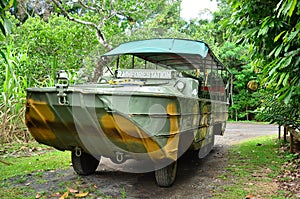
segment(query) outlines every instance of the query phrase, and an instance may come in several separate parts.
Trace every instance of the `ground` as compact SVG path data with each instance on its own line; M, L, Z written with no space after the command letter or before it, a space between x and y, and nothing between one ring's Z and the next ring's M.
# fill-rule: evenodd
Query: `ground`
M178 173L176 181L172 187L166 188L159 188L155 183L153 173L138 174L121 172L110 169L108 165L113 164L107 159L102 159L95 174L88 176L80 176L76 175L71 167L66 170L62 170L48 171L41 174L37 178L35 174L28 176L26 180L17 186L29 186L37 192L57 199L57 192L66 189L66 185L71 188L76 189L80 184L80 189L84 189L84 185L90 189L98 190L89 193L89 198L104 198L108 196L112 198L123 198L126 194L126 198L169 198L179 199L184 198L213 198L213 192L218 190L218 185L225 183L218 178L225 170L228 158L227 153L228 147L243 140L253 138L257 136L274 134L278 134L278 127L273 125L242 123L228 123L226 130L225 135L216 137L216 142L212 151L204 159L191 158L192 154L186 155L179 160L178 165Z

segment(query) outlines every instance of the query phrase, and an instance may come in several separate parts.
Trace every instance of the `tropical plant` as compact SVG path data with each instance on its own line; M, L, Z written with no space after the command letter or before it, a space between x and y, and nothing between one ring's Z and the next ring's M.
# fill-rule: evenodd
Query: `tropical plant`
M262 0L248 1L229 0L227 1L231 6L231 17L226 19L224 23L236 36L239 42L243 42L250 45L252 50L249 55L252 60L252 65L259 71L261 82L261 86L275 94L275 98L279 103L283 102L286 106L294 106L294 110L298 108L300 96L300 70L299 66L300 60L300 44L300 1L296 0L291 0L281 1L283 0L269 1ZM272 103L264 105L272 109ZM300 126L294 126L295 129ZM288 121L285 125L289 125ZM294 113L290 112L291 116ZM274 115L274 118L278 116ZM284 114L289 114L285 112Z
M14 49L12 45L7 45L5 55L7 61L0 65L1 67L1 71L6 71L3 73L1 73L1 84L3 85L0 89L1 94L0 99L0 119L1 127L0 138L1 136L0 142L9 142L13 140L20 140L25 141L29 139L29 136L25 129L23 122L23 116L25 109L25 90L29 84L33 84L34 79L30 78L29 61L26 50L18 49Z
M32 76L41 81L46 78L49 77L53 78L57 70L62 69L72 71L78 71L79 68L88 67L92 67L93 62L89 61L99 57L99 53L104 52L103 48L100 47L93 31L79 24L70 21L61 16L52 15L48 19L48 23L39 17L30 17L20 26L14 28L14 34L12 35L15 45L19 48L27 48L28 56L30 57ZM14 24L18 24L16 20Z
M260 105L259 98L259 94L256 89L252 90L248 88L248 83L252 81L257 81L257 74L252 70L249 59L247 55L249 48L246 46L240 45L230 42L225 42L218 50L219 57L225 65L229 68L233 75L233 101L232 105L229 109L229 115L231 119L240 120L253 120L254 116L253 111Z

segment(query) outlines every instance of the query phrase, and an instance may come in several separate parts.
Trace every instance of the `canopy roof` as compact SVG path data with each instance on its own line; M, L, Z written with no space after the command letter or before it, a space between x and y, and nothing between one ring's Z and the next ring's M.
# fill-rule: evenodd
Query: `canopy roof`
M150 62L163 66L167 68L172 68L177 70L200 69L211 68L226 69L221 63L214 55L206 43L199 41L194 40L176 39L171 39L154 39L134 41L130 42L124 43L120 45L114 49L104 54L103 56L108 56L131 55L136 56Z

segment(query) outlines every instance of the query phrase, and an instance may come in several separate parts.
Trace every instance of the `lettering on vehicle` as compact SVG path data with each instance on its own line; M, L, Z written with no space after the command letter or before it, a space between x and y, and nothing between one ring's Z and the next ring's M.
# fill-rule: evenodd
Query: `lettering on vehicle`
M128 69L121 69L123 70L118 70L117 77L120 78L131 78L148 79L172 79L172 72L175 72L171 70L146 70Z

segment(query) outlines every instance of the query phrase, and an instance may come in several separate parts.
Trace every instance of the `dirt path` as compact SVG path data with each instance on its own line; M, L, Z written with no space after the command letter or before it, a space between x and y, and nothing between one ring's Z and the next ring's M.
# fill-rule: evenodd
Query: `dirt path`
M229 123L224 136L216 137L216 143L213 150L208 156L201 160L193 158L189 155L182 157L178 163L178 174L175 184L169 188L160 188L155 185L154 177L153 173L136 174L113 171L106 166L110 164L110 160L101 160L101 161L96 173L93 175L79 178L74 172L72 168L62 171L56 171L46 172L40 177L38 182L34 175L28 177L27 181L22 184L30 183L30 186L38 192L46 192L46 195L57 192L61 183L66 182L71 187L76 185L80 181L81 185L94 186L98 191L92 192L88 195L92 198L100 198L101 194L115 198L121 197L120 190L125 190L127 198L152 198L174 198L178 199L185 198L212 198L212 194L219 182L217 178L223 171L227 163L227 151L228 147L243 140L263 135L277 134L278 130L278 126L258 124L238 123ZM43 179L47 182L39 183Z

